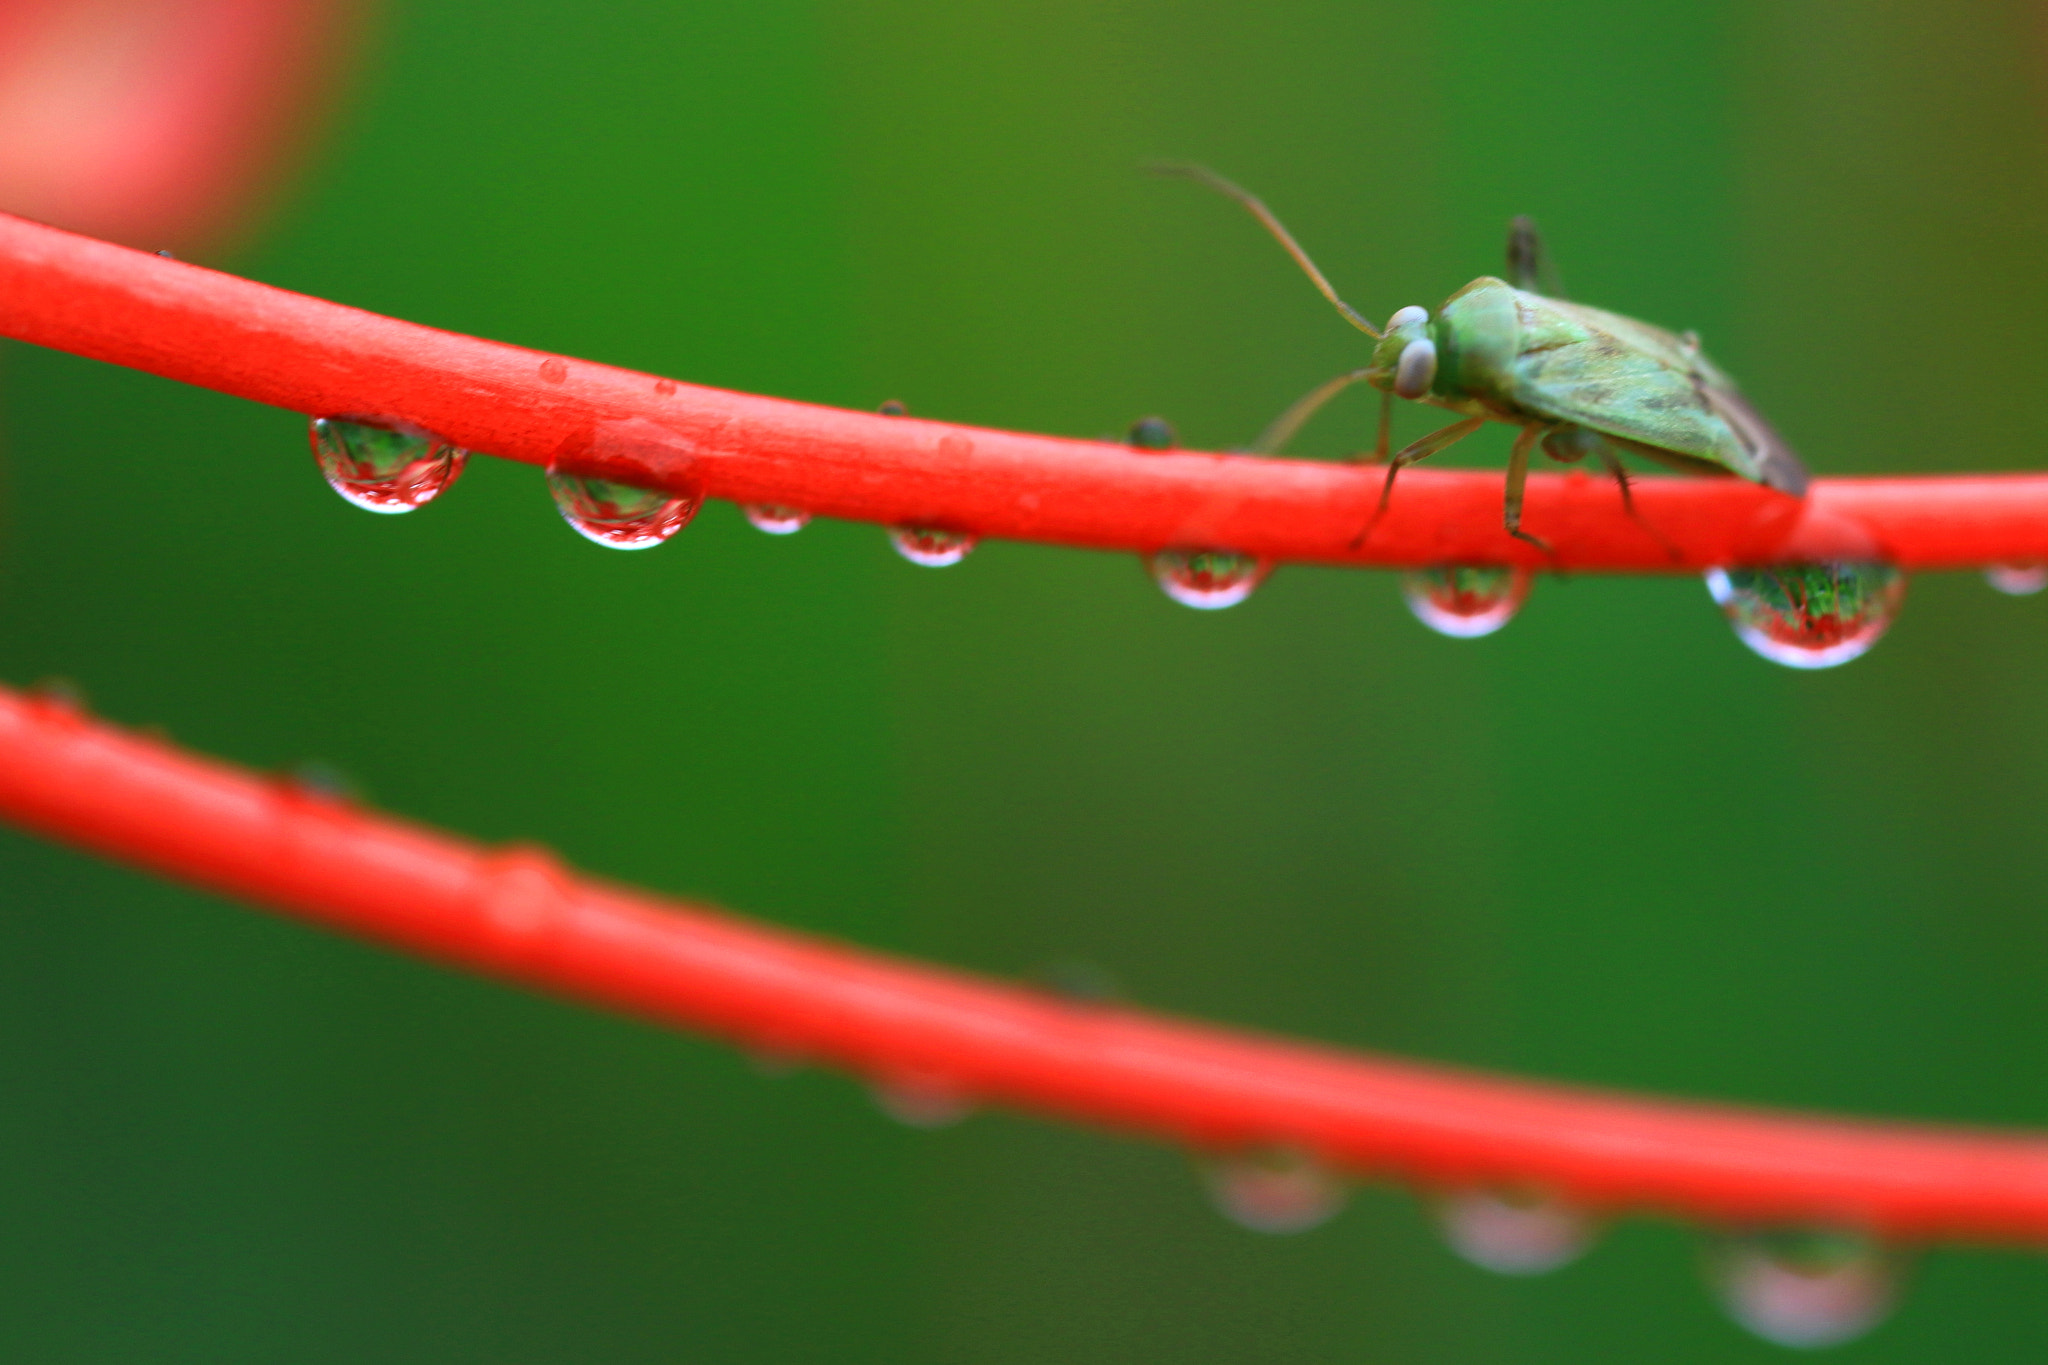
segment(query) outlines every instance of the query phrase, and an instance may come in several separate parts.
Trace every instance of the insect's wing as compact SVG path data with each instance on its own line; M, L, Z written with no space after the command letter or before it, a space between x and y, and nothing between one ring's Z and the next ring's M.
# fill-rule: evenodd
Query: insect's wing
M1703 397L1750 452L1760 483L1795 496L1804 496L1811 477L1802 460L1721 371L1702 356L1696 356Z

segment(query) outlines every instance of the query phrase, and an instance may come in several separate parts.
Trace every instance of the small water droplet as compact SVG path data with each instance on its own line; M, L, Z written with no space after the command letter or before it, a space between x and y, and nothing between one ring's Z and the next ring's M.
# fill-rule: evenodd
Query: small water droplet
M463 470L468 452L413 426L345 418L314 418L310 426L310 444L323 477L344 499L368 511L390 514L409 512L435 499L451 485Z
M561 383L566 380L568 369L566 362L558 357L548 357L540 362L538 369L540 376L549 383Z
M1444 565L1405 572L1400 580L1403 597L1413 615L1432 630L1452 638L1478 638L1497 632L1512 620L1528 596L1532 582L1531 572L1524 567L1501 565Z
M742 507L743 514L754 527L767 534L781 536L793 534L806 526L812 517L809 512L787 506L766 504L747 504Z
M172 251L166 247L155 251L155 255L162 258L173 260L178 259Z
M908 416L908 406L899 400L891 399L883 402L878 406L877 411L880 415L895 417Z
M1150 451L1164 451L1172 449L1177 445L1177 436L1174 428L1165 418L1157 416L1146 416L1129 427L1125 442L1134 448Z
M1148 567L1156 582L1172 600L1199 610L1216 610L1231 607L1248 599L1266 576L1270 567L1268 562L1232 551L1175 549L1159 551L1148 558Z
M654 388L659 396L673 396L678 390L677 384L670 379L662 378L657 380Z
M1525 1189L1491 1188L1459 1191L1439 1198L1435 1211L1446 1240L1454 1251L1475 1265L1497 1273L1522 1276L1548 1273L1576 1259L1593 1243L1594 1222L1580 1210L1545 1192Z
M1866 1333L1888 1314L1895 1300L1900 1264L1896 1253L1858 1234L1809 1230L1779 1230L1724 1237L1710 1252L1711 1277L1726 1310L1738 1323L1762 1338L1787 1347L1814 1348L1839 1344Z
M662 544L690 522L702 504L702 495L678 496L666 490L651 490L615 481L565 474L549 468L546 479L558 509L570 526L594 543L622 550L646 549Z
M1882 563L1827 562L1742 569L1711 569L1705 583L1742 642L1764 658L1793 668L1816 669L1840 665L1863 655L1882 637L1894 619L1904 595L1907 579L1895 566Z
M87 715L89 708L83 690L74 680L63 677L45 677L33 682L26 690L27 700L39 711L52 719L81 720Z
M1266 1147L1239 1152L1204 1163L1204 1173L1214 1205L1228 1218L1249 1230L1273 1234L1301 1233L1323 1224L1341 1210L1349 1194L1344 1184L1312 1157L1293 1147Z
M1032 974L1032 980L1048 993L1073 1002L1100 1005L1112 1004L1122 999L1123 991L1114 974L1101 964L1083 959L1067 959L1047 963Z
M957 1087L942 1079L931 1077L900 1077L874 1084L871 1089L874 1100L884 1113L906 1126L922 1129L935 1129L959 1124L973 1111L969 1100Z
M889 534L892 545L904 559L923 567L943 567L959 564L975 547L979 538L968 533L928 527L892 528Z
M2048 564L2036 563L2015 563L1988 566L1984 571L1984 577L1991 587L2004 594L2015 596L2035 595L2048 588Z
M320 760L307 760L296 764L283 774L283 782L292 794L304 799L332 805L360 804L361 794L356 784L338 767Z

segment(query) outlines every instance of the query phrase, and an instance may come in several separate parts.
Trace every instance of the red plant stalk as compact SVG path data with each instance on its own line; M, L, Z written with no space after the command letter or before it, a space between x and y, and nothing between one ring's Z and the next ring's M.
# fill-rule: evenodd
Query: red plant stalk
M62 699L0 691L0 815L33 830L152 871L412 952L769 1052L840 1065L885 1084L1146 1133L1207 1152L1285 1143L1355 1174L1396 1176L1429 1187L1536 1183L1595 1210L1644 1207L1721 1224L1836 1224L1903 1241L1944 1238L2048 1240L2048 1139L1770 1115L1741 1109L1641 1100L1358 1055L1040 994L820 941L573 875L536 848L490 850L91 721Z
M1385 478L1381 470L1313 461L1190 453L1141 453L1127 447L862 413L718 390L430 329L0 215L0 334L316 415L403 419L472 450L643 486L802 509L815 515L1105 549L1225 549L1275 560L1389 566L1550 561L1502 532L1499 473L1418 469L1403 474L1390 513L1358 545ZM1638 483L1638 508L1673 548L1624 514L1612 483L1579 470L1531 477L1525 524L1555 544L1559 567L1662 573L1795 559L1886 559L1915 570L2048 561L2048 474L1821 480L1800 500L1733 479L1647 478Z

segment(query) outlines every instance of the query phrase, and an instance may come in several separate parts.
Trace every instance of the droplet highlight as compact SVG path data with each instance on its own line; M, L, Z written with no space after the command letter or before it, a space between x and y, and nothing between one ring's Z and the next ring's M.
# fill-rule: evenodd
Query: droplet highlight
M1177 434L1171 423L1159 416L1146 416L1129 427L1125 442L1134 448L1147 451L1168 451L1177 446Z
M1886 633L1896 616L1906 589L1906 578L1893 564L1829 562L1711 570L1705 575L1706 586L1743 643L1766 659L1794 668L1815 669L1838 666L1864 655Z
M946 567L959 564L975 547L979 538L969 533L930 527L904 527L890 529L890 540L897 553L910 562L925 567Z
M1773 1343L1794 1348L1818 1348L1846 1342L1867 1332L1887 1316L1895 1301L1901 1260L1894 1252L1858 1234L1811 1230L1778 1230L1725 1237L1711 1252L1710 1265L1714 1286L1727 1312L1744 1328Z
M594 543L621 550L647 549L664 543L691 521L704 501L701 494L680 497L666 490L654 490L614 481L566 474L551 468L547 473L548 486L560 513L572 528Z
M395 423L376 423L352 418L322 417L310 421L310 444L319 469L329 485L347 501L368 511L385 514L407 513L435 499L455 481L466 464L467 452L419 428Z
M1484 1269L1505 1275L1530 1276L1552 1272L1580 1257L1596 1238L1595 1221L1581 1210L1543 1191L1490 1188L1463 1190L1438 1198L1435 1213L1447 1243L1460 1257Z
M1204 1174L1212 1200L1223 1215L1249 1230L1272 1234L1291 1234L1307 1231L1326 1222L1342 1209L1349 1195L1344 1183L1308 1154L1292 1148L1278 1147L1244 1151L1205 1162Z
M791 535L803 529L812 518L809 512L787 506L767 504L746 504L741 508L750 525L767 534L779 536Z
M1442 565L1403 573L1400 588L1411 614L1432 630L1451 638L1478 638L1498 632L1515 617L1530 592L1533 576L1526 567L1505 565Z
M906 1126L928 1130L952 1126L961 1122L972 1112L972 1105L958 1088L941 1079L929 1077L900 1077L872 1085L871 1093L877 1105L885 1114Z
M1228 550L1163 550L1150 556L1147 562L1153 578L1170 599L1197 610L1217 610L1235 606L1248 599L1264 579L1270 567L1266 561Z
M2012 596L2027 596L2037 594L2048 588L2048 564L2034 563L1989 565L1984 571L1984 577L1990 586L2001 593Z

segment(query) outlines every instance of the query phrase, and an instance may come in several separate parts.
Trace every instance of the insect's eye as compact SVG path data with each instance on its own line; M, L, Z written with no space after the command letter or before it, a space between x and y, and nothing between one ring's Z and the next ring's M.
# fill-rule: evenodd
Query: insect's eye
M1411 305L1399 309L1388 321L1386 331L1391 334L1412 328L1418 328L1427 324L1429 317L1427 310L1419 306Z
M1437 369L1437 352L1434 343L1427 339L1417 339L1404 347L1397 361L1392 391L1401 398L1413 400L1423 397L1430 389Z

